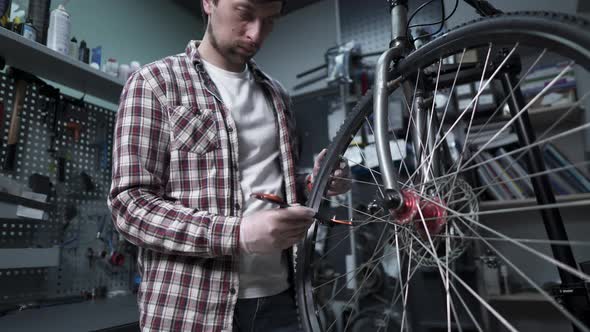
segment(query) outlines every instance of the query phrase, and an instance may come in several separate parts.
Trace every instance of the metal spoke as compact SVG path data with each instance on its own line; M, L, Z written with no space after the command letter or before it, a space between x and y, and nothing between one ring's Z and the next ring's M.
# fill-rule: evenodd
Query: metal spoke
M496 248L491 244L483 238L481 238L482 242L483 242L499 257L522 277L526 281L557 309L563 314L582 331L590 332L590 329L581 322L561 305L550 295L528 277L526 274L507 258ZM465 226L471 229L477 234L469 224L464 222Z
M522 243L543 244L556 245L590 246L590 241L574 241L539 239L532 239L514 238L510 238L513 240ZM461 239L478 240L484 239L488 241L507 242L507 240L502 238L494 237L485 237L478 235L477 237L464 235L458 236L448 235L449 238ZM440 238L447 237L446 235L433 235L433 237L438 237ZM464 222L462 218L457 218Z
M469 164L474 158L487 148L492 141L494 140L504 131L518 119L525 112L560 79L568 71L572 68L574 62L570 62L554 79L543 88L539 94L532 99L520 110L499 130L484 144L479 149L477 152L473 154L465 164Z
M513 332L518 332L509 322L492 307L475 291L461 278L453 271L450 269L448 269L449 273L475 298L489 311L501 322L503 323L506 328ZM431 252L427 245L422 242L418 237L413 234L410 234L416 241L419 244L436 260L440 260L437 256L435 251Z
M363 159L364 160L366 161L367 159L363 151L360 147L356 141L354 141L358 148L361 155ZM376 184L378 182L374 174L374 172L371 168L367 167L366 167L369 171L372 177ZM379 186L378 188L382 198L385 197L383 192ZM354 140L354 137L353 138Z
M502 62L489 78L484 85L476 95L457 118L451 126L447 132L441 139L438 144L434 146L433 150L435 150L439 147L442 142L444 142L449 133L453 130L462 119L467 112L469 108L473 105L475 98L479 98L479 97L483 91L497 75L506 63L514 53L519 45L517 42L515 45L504 59ZM417 168L417 169L412 176L413 177L417 171L423 166L422 162Z
M471 218L467 215L461 213L442 205L434 200L431 200L425 197L425 199L445 209L450 213L456 216L464 217L470 222L481 228L482 228L496 235L537 256L544 259L549 262L554 264L572 274L586 281L590 281L590 276L567 265L551 257L533 249L526 245L517 241ZM558 206L554 204L539 205L542 207L553 208L563 206L568 203L563 204ZM583 205L587 205L590 204L590 200L586 200ZM513 211L518 209L506 209L499 211L504 211L508 210ZM484 212L480 214L489 214Z
M448 193L452 195L460 169L460 167L464 157L467 146L466 142L463 146L457 162L457 170L452 178L452 183L450 187L451 189ZM484 79L490 56L492 48L492 44L490 43L481 77L479 84L479 88L478 93L483 92L482 85ZM473 122L476 112L478 106L479 96L475 102L467 129L466 137L463 141L468 142ZM453 169L453 167L450 168Z

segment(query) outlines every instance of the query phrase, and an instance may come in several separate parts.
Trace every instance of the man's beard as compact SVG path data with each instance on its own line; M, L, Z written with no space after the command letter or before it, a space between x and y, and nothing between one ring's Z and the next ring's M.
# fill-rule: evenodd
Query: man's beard
M248 62L253 56L246 56L238 52L238 44L229 47L225 47L221 46L215 34L214 29L211 28L210 35L210 42L212 47L220 54L224 57L231 62L236 64L240 64Z

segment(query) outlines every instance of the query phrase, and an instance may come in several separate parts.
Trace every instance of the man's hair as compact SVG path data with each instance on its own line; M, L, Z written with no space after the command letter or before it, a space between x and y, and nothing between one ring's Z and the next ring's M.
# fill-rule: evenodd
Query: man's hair
M282 13L284 13L286 1L288 0L252 0L253 2L258 3L262 3L275 2L280 1L282 5L281 12ZM202 18L205 25L206 26L208 21L208 17L205 12L203 6L203 0L199 0L201 11ZM219 1L220 0L210 0L214 3L213 4L217 5Z

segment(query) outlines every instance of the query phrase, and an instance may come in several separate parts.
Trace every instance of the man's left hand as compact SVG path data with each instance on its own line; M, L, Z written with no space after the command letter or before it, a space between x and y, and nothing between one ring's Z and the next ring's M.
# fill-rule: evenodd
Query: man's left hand
M331 175L331 179L329 181L327 189L327 196L334 196L339 195L345 193L349 191L351 187L351 182L350 169L348 163L341 159L336 168L332 171ZM327 149L323 149L320 153L315 159L314 164L313 171L310 180L312 183L316 177L317 178L321 165L327 153Z

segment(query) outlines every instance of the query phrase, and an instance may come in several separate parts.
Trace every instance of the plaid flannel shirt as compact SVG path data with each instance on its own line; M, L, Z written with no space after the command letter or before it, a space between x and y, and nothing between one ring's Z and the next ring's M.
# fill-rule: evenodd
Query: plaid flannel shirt
M138 293L141 328L146 331L231 331L233 314L239 288L239 229L242 207L242 199L239 176L238 137L230 112L222 101L216 87L204 69L197 50L198 42L192 40L184 53L159 60L142 68L128 80L122 93L116 123L113 157L113 177L108 203L111 209L115 227L128 241L139 247L138 266L142 279ZM302 177L295 174L296 151L293 115L289 108L289 99L281 86L262 72L253 61L248 65L256 82L260 84L274 107L277 124L281 167L284 177L285 198L288 203L295 203L304 186Z

